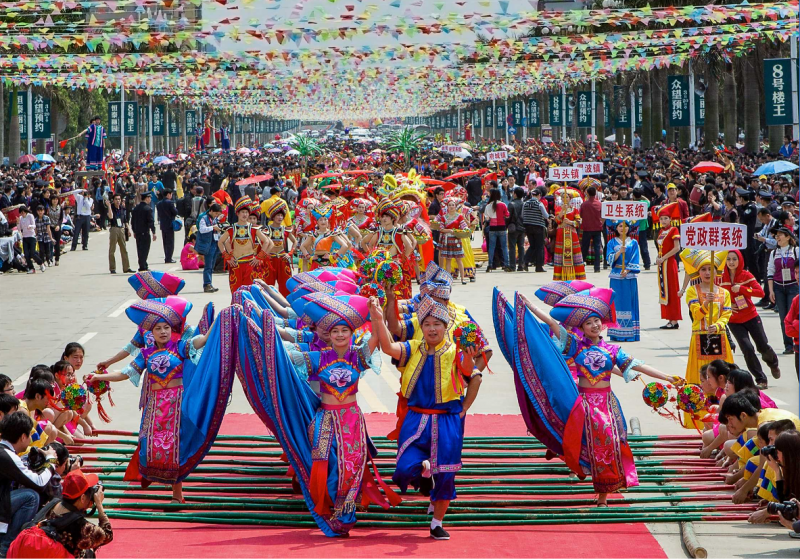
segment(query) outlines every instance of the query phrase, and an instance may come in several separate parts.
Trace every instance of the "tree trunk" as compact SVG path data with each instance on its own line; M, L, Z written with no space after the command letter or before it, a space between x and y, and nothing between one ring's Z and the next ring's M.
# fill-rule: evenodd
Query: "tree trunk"
M642 139L642 148L646 150L652 147L654 140L652 132L652 104L651 97L652 91L649 72L645 72L640 75L639 80L642 86L642 122L640 134ZM632 116L635 114L635 111L630 111ZM634 107L637 102L634 96Z
M20 156L21 141L19 125L19 121L17 97L17 86L12 87L11 102L11 116L9 126L9 140L10 144L9 149L9 161L12 165L16 163Z
M759 149L760 123L760 111L759 88L757 80L756 65L758 59L755 52L753 52L742 58L742 66L744 89L744 148L747 153L757 153Z
M704 132L704 148L711 151L715 145L717 145L719 134L719 81L714 75L714 69L708 65L705 72L705 80L707 88L705 94L705 123L703 128Z
M723 124L724 146L734 148L737 141L738 134L737 123L737 91L735 77L732 64L727 64L723 77L723 94L721 104L723 115Z

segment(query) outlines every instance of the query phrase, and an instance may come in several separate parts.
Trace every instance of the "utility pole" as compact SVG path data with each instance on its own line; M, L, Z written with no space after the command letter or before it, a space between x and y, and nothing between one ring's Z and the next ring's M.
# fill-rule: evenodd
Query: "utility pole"
M691 59L688 64L689 74L689 109L690 131L690 142L693 149L697 149L697 140L696 135L697 133L695 119L695 78ZM660 126L659 127L659 139L661 135Z

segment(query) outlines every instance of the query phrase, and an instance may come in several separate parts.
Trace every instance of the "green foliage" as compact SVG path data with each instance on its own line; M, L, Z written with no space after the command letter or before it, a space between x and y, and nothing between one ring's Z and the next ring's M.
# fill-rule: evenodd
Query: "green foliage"
M421 131L417 131L412 127L405 127L392 133L389 137L386 143L386 149L389 151L399 151L404 153L406 165L408 165L412 151L419 150L427 133Z
M310 157L322 153L323 150L316 140L306 135L296 135L289 141L293 148L298 151L301 157Z

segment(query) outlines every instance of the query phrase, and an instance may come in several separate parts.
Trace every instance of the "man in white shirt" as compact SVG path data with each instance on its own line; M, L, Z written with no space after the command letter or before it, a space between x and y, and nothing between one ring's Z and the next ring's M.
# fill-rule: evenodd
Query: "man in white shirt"
M49 467L40 473L33 472L24 465L18 454L24 452L31 444L30 434L34 427L33 420L24 412L18 411L5 416L0 424L2 435L0 442L0 558L5 558L9 547L24 525L33 519L39 507L39 493L45 489L53 475L53 467ZM55 450L47 450L48 456L55 459ZM12 482L18 483L18 489L11 490Z
M94 202L92 198L84 188L74 195L76 203L76 216L73 233L71 251L77 250L78 236L80 231L83 250L88 250L88 240Z

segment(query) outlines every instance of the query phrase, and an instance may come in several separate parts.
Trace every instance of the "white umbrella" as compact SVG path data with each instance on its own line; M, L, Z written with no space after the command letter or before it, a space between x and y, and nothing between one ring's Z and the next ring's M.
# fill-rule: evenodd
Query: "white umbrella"
M504 151L514 152L515 150L513 146L509 145L503 145L502 147Z
M237 151L236 152L240 154L247 154L251 153L251 150L249 148L244 147L237 149Z
M189 158L188 154L180 153L175 157L179 160L185 160Z
M294 149L287 151L285 155L290 156L300 155L300 152Z
M53 163L56 161L55 160L51 155L47 154L38 154L36 157L37 160L41 162Z
M173 160L166 157L160 161L159 163L158 161L158 165L167 165L176 163Z
M613 134L606 137L605 136L605 141L609 142L613 142L616 141L616 136L617 135Z

